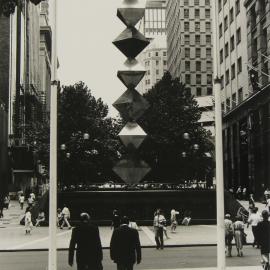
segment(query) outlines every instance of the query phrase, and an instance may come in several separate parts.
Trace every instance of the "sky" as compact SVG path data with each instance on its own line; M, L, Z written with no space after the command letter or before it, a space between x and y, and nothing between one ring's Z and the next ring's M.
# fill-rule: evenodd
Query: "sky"
M117 9L121 4L122 0L58 0L58 55L60 67L57 73L62 85L69 85L81 81L85 82L90 89L95 97L101 97L104 102L109 105L110 111L110 115L115 116L119 113L112 107L112 103L126 90L125 87L116 76L118 68L126 59L124 55L111 43L125 28L124 24L116 17Z

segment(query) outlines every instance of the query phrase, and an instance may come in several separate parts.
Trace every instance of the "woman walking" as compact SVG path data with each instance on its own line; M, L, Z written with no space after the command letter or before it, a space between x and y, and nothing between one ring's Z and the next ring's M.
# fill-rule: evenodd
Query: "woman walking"
M30 236L32 228L33 227L31 214L30 209L30 207L28 207L26 208L25 217L25 230L26 234L25 232L26 236L28 233Z
M243 255L243 250L242 252L243 247L243 243L244 229L244 224L242 220L241 216L237 216L236 219L236 220L233 225L234 233L235 242L237 251L237 255L238 257L242 257Z

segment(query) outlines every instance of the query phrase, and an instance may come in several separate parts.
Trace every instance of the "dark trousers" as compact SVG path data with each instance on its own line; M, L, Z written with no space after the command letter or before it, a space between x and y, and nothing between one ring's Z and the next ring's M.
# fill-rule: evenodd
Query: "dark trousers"
M258 245L257 236L257 226L252 226L252 231L254 238L253 246L254 245Z
M77 270L102 270L102 268L103 268L101 264L100 265L92 264L88 264L80 263L78 264L77 262Z
M163 239L163 227L156 227L154 228L155 230L155 239L157 247L158 248L159 248L163 249L163 245L164 247L163 242L164 244Z
M121 263L117 263L117 270L133 270L133 264L126 264L128 263L123 264Z

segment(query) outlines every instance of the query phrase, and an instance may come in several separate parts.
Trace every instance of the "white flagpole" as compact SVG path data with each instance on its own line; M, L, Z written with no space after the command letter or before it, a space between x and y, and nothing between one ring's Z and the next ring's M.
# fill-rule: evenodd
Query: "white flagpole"
M52 47L51 70L51 77L52 85L51 83L50 110L50 174L49 206L49 243L48 266L48 270L57 270L57 89L58 85L57 78L57 18L57 0L52 0L51 3L53 4L52 9Z
M226 269L225 252L225 239L224 216L224 190L223 167L223 153L222 130L222 121L221 98L221 84L219 76L218 63L217 28L218 30L217 15L216 0L212 0L212 25L213 47L212 46L213 54L213 79L214 77L213 87L215 98L215 142L216 164L216 198L217 220L217 269L222 270Z

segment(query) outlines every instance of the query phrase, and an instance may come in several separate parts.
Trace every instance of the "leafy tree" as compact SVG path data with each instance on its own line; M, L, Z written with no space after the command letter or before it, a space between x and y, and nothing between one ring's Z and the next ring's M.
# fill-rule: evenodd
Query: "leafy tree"
M113 175L112 171L113 163L117 160L121 146L117 136L121 126L119 119L108 117L108 107L100 98L96 99L88 88L83 82L80 82L70 86L65 86L59 94L58 121L58 143L60 147L64 144L66 148L65 151L60 151L58 160L59 166L59 173L61 181L67 184L85 182L95 182L99 181L103 182L110 179ZM89 134L89 138L85 139L84 136L85 133Z
M153 171L145 179L150 180L164 182L169 182L195 179L202 180L212 172L213 164L213 160L206 157L205 153L209 152L213 149L213 145L210 141L212 135L198 124L201 114L201 112L195 99L184 85L180 82L178 78L173 79L169 73L165 73L163 77L151 90L144 94L144 96L150 104L150 107L140 120L140 124L148 134L148 138L144 143L140 149L140 154L151 167ZM184 139L183 133L188 133L190 138Z

